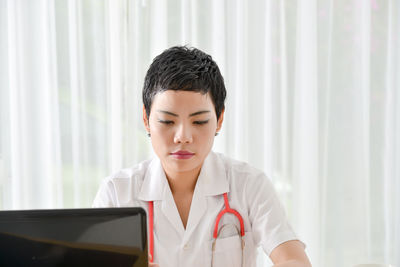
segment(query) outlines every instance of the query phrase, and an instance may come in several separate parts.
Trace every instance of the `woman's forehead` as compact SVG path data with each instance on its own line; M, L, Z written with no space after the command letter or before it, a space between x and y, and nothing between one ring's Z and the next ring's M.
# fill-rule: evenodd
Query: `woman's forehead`
M157 93L153 99L152 108L159 109L165 109L168 111L178 111L195 112L200 109L214 109L213 103L209 93L203 94L199 92L191 91L182 91L168 90L163 92Z

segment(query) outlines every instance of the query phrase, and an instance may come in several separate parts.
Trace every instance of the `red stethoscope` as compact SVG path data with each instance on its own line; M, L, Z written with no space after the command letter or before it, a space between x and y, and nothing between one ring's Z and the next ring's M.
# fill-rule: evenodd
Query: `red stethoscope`
M230 213L236 216L239 221L240 225L240 230L234 225L237 231L238 235L240 235L241 240L242 256L242 266L244 266L243 252L245 244L243 238L245 234L244 227L243 219L239 212L235 210L230 208L229 202L228 200L227 193L223 194L225 204L225 208L218 214L216 219L214 228L213 235L214 240L212 244L212 256L211 263L213 262L213 258L215 247L216 241L219 235L222 231L226 225L224 225L218 230L219 223L223 215L227 213ZM153 228L154 222L154 212L153 201L149 201L149 215L148 213L149 219L149 252L151 257L150 262L153 262L154 256L154 232Z

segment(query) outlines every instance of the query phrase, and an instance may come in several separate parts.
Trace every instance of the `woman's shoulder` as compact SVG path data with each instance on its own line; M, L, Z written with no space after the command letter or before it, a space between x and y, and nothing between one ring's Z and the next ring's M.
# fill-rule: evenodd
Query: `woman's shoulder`
M93 203L93 207L111 207L134 206L138 206L137 198L145 176L150 164L151 164L152 160L146 160L129 168L121 169L113 173L109 176L103 179L94 201Z
M263 171L255 167L249 163L241 160L234 159L230 157L220 153L215 153L215 156L222 165L225 173L225 176L232 190L238 190L243 193L246 191L253 192L255 188L261 188L264 190L274 190L271 180L268 177Z
M124 192L129 189L130 191L136 195L144 181L146 174L152 162L151 158L150 160L145 160L131 167L118 170L114 172L110 175L104 178L101 186L111 188L117 193Z
M120 180L125 181L123 180L139 179L143 179L152 161L153 160L149 159L141 162L131 167L127 168L120 169L112 173L112 174L105 178L106 181L115 181Z
M230 189L233 193L236 199L243 200L242 195L250 204L256 197L259 199L265 199L275 195L275 189L272 182L266 174L261 170L255 167L247 162L235 159L220 153L216 153L215 157L218 157L219 161L223 163L226 174L226 177L229 183ZM258 195L261 193L261 196Z
M249 178L262 176L266 176L263 171L260 170L249 163L244 161L238 160L221 153L214 152L215 156L219 158L223 164L227 174L249 179Z

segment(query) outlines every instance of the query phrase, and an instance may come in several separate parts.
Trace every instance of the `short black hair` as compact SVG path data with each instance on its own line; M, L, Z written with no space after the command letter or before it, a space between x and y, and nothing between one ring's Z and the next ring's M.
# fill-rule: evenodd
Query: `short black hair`
M226 92L224 80L217 65L211 56L196 48L189 48L185 46L174 46L164 51L153 60L146 74L142 93L142 97L148 119L149 118L152 103L154 98L157 93L169 90L195 91L204 94L210 93L215 109L218 120L225 107L224 104L226 96Z

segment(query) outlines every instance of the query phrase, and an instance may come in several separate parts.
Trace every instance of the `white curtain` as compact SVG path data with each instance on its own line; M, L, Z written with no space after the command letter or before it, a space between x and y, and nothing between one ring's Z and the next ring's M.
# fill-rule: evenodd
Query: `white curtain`
M292 224L302 240L307 244L307 252L314 266L350 266L360 263L390 263L400 265L400 124L400 2L395 0L305 0L301 1L247 0L54 0L0 0L0 209L86 207L90 205L101 179L115 170L126 167L152 156L151 146L141 122L141 92L144 75L153 57L170 46L188 44L210 53L217 62L224 76L228 92L225 121L221 134L216 139L214 149L237 159L246 161L266 172L276 187ZM265 256L260 256L259 263L269 266Z

